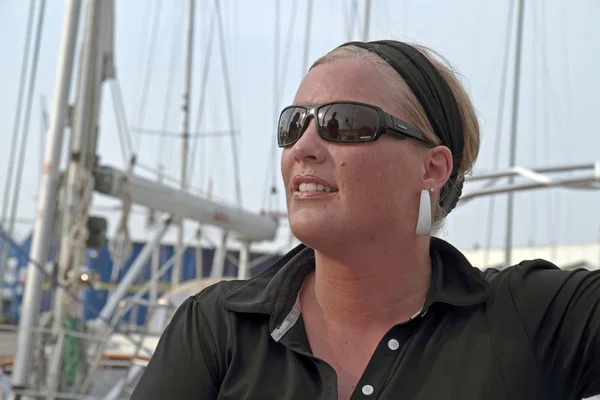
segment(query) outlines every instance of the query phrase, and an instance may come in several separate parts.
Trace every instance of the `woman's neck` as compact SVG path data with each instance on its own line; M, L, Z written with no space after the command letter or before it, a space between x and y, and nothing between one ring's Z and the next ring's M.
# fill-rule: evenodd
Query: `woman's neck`
M388 249L381 246L377 249L372 246L356 246L357 251L344 251L340 257L332 257L315 250L316 266L315 273L308 277L303 291L313 298L314 305L326 321L344 326L364 326L366 321L373 326L393 325L408 319L422 308L431 281L431 268L429 252L429 241L424 238L420 238L409 246L399 246L393 243Z

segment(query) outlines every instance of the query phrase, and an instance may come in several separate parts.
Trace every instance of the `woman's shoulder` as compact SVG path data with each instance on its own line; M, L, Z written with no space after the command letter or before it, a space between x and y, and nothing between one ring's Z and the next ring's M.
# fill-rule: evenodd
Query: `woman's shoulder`
M184 283L170 294L170 302L177 308L171 319L171 325L178 326L179 322L186 321L190 323L181 325L183 327L196 326L205 333L210 331L217 332L227 331L230 327L231 320L228 311L219 304L220 299L225 295L243 284L244 281L225 278L223 280L205 279L201 279Z
M204 304L217 303L221 297L243 285L247 281L228 278L223 278L225 279L217 280L208 279L199 280L195 292L191 297L192 301Z
M226 279L209 282L204 282L202 286L199 286L193 295L189 296L185 302L189 303L194 308L199 308L204 319L211 320L226 318L227 310L223 308L220 302L223 297L242 286L246 281L234 279Z
M522 326L527 336L524 342L529 344L552 392L557 394L557 398L582 398L600 393L600 365L598 361L598 352L600 325L600 270L590 270L582 268L571 270L561 269L551 262L537 259L524 261L514 266L500 270L492 269L484 271L483 275L490 284L492 295L488 310L496 310L497 322L495 326L515 333ZM518 316L518 321L512 324L508 322L510 316Z
M488 269L483 271L483 276L490 284L492 291L492 296L501 292L508 294L521 314L529 316L541 316L550 309L566 309L583 293L598 287L600 283L600 270L591 271L583 268L571 270L563 270L551 262L543 259L524 260L510 267L502 269Z
M520 280L529 278L532 276L538 275L548 271L555 271L560 270L556 265L551 262L544 259L532 259L530 260L524 260L514 265L503 268L487 268L482 270L482 273L486 280L492 284L501 282L505 284L507 279L514 280Z
M525 260L515 265L503 269L491 268L484 270L482 273L484 277L490 284L493 291L502 290L510 290L513 296L536 296L543 293L554 292L573 282L579 282L594 273L593 272L583 268L568 270L561 269L552 262L542 259L533 259L531 260Z
M534 259L530 260L525 260L515 265L503 269L493 268L489 268L482 271L484 277L494 288L498 288L509 285L511 289L517 289L521 286L533 285L537 287L554 287L559 286L571 278L576 277L583 277L593 272L586 269L581 268L566 270L561 269L555 264L544 259Z

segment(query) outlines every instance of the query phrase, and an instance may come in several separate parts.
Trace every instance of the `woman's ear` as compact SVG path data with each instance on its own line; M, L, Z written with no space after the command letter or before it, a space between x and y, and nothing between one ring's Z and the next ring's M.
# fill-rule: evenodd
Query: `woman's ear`
M437 193L445 184L449 178L452 172L453 166L452 154L449 148L442 146L437 146L428 150L424 154L424 173L423 177L424 189L434 188Z

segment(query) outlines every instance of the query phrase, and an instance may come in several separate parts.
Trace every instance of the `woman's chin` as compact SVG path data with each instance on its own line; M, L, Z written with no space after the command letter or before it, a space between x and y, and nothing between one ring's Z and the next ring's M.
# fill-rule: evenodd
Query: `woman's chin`
M352 240L352 232L344 222L332 217L329 218L319 217L313 215L307 218L299 215L290 215L290 227L293 234L299 241L311 248L324 251L331 250Z
M331 224L321 220L318 218L298 218L290 217L290 228L294 236L300 241L310 247L314 248L316 244L328 242L333 240L336 234L331 231L337 231Z

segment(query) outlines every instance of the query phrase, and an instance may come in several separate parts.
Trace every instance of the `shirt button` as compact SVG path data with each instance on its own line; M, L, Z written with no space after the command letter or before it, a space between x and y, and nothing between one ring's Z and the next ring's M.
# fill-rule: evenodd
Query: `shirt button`
M373 394L374 390L373 386L370 385L366 385L362 387L362 393L367 396Z
M393 351L397 350L400 346L399 347L399 343L396 339L392 339L388 341L388 345L389 349L393 350Z

